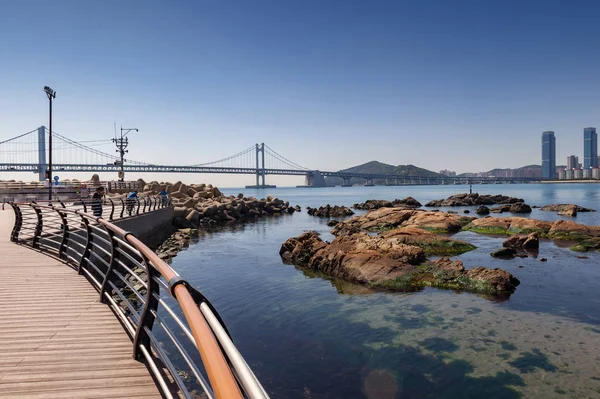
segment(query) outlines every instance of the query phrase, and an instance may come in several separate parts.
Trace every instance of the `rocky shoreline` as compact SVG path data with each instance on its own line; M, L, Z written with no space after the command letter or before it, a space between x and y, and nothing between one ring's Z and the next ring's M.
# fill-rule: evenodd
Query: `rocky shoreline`
M370 200L354 205L354 209L369 210L366 213L333 223L331 232L335 237L331 242L323 241L317 232L306 232L297 237L290 238L281 245L280 254L283 261L304 269L375 288L408 291L422 288L427 286L503 296L510 295L519 284L519 280L507 271L476 266L468 271L460 260L453 260L447 257L474 250L475 246L465 241L455 240L447 236L462 231L467 231L482 234L510 236L504 242L502 248L489 255L507 260L517 257L538 257L540 238L576 242L570 249L582 252L600 249L600 226L589 226L565 220L551 222L515 216L507 217L488 216L489 213L531 213L533 209L520 198L496 195L459 194L443 200L430 201L424 206L478 206L476 212L480 217L464 216L452 211L426 210L411 205L419 202L403 201ZM547 205L540 210L556 211L560 214L573 216L572 212L592 210L571 204ZM490 209L487 205L501 205ZM437 260L432 257L443 256Z

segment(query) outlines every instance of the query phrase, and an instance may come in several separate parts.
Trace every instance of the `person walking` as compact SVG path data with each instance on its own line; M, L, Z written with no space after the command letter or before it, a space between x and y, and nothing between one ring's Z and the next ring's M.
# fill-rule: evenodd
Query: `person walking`
M134 191L130 193L127 197L126 201L127 205L127 212L131 217L133 210L133 209L138 197L138 192L139 191L135 190Z
M168 194L166 190L167 189L162 189L162 191L158 194L161 196L162 204L163 207L166 207L168 202Z
M92 206L93 215L97 217L102 217L102 203L105 192L103 186L99 186L101 187L96 188L96 190L92 197L92 203L91 208Z

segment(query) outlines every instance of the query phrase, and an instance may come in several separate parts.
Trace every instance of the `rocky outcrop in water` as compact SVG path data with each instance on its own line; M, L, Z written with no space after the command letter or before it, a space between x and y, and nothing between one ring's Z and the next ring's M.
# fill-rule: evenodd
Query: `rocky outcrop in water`
M459 194L453 195L445 199L431 201L425 204L426 207L439 207L464 206L483 205L506 204L524 203L523 199L501 195L480 195L476 193L471 194L465 193L463 194Z
M490 209L486 206L484 205L480 205L475 212L476 214L481 215L487 215L490 213Z
M405 208L413 208L422 207L421 203L414 198L409 196L403 199L397 199L392 201L382 200L375 200L371 199L363 203L357 203L353 205L353 208L361 210L371 210L378 209L383 207L390 208L394 207Z
M488 217L473 220L467 225L463 227L463 230L486 234L508 235L517 234L528 234L533 232L538 233L540 237L561 240L581 241L596 237L600 237L600 226L589 226L569 221L561 220L553 222L543 221L519 217L508 217L504 218Z
M381 208L367 213L367 214L355 216L336 225L332 230L332 234L336 235L345 234L356 232L363 230L372 231L383 231L390 230L397 227L416 227L436 233L450 233L459 231L462 227L471 222L475 218L452 214L414 209L388 208Z
M405 244L400 236L391 234L374 237L364 233L338 236L330 243L324 242L316 232L308 232L297 237L288 239L280 248L280 255L284 261L302 267L323 272L329 275L349 281L396 290L413 290L428 286L485 293L512 292L520 282L508 272L498 269L493 270L480 267L467 271L461 261L454 261L444 258L431 262L426 259L425 250L419 246Z
M536 251L539 247L539 237L538 233L534 232L527 235L516 235L512 236L503 242L503 247L517 250Z
M532 211L531 207L527 204L519 202L520 203L501 205L503 206L493 208L489 210L492 213L502 213L506 212L515 213L531 213Z
M315 208L307 207L307 213L312 216L321 217L342 217L354 215L354 212L349 208L345 206L341 206L335 205L333 207L328 204L323 207Z
M575 214L578 212L595 212L596 210L588 208L585 208L575 204L554 204L550 205L546 205L540 208L541 211L550 211L559 212L573 212L573 210Z

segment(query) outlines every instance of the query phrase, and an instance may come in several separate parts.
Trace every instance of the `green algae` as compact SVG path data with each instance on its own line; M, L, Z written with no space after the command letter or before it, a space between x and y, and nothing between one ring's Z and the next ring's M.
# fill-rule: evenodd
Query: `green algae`
M422 241L411 243L409 244L418 246L424 250L427 255L437 255L444 256L457 255L465 253L476 249L477 247L469 243L460 241L448 240L433 240L429 241Z
M500 235L508 235L508 229L495 226L477 226L472 224L468 224L461 229L464 231L470 231L481 234Z
M499 292L494 285L486 281L472 279L466 275L440 269L437 265L425 264L417 267L415 272L407 273L395 279L387 280L376 284L384 288L396 290L415 290L430 287L489 294Z

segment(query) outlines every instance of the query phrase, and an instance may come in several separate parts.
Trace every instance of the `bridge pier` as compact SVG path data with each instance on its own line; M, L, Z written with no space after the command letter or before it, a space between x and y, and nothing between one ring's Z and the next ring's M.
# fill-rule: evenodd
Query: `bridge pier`
M366 178L366 182L365 182L364 186L374 186L374 179L370 178Z
M306 173L305 178L305 185L301 185L297 186L298 188L311 187L326 187L326 183L324 178L320 171L318 170L313 170L315 171L310 171Z
M352 185L350 181L351 178L343 178L343 184L340 186L345 187L351 187Z

